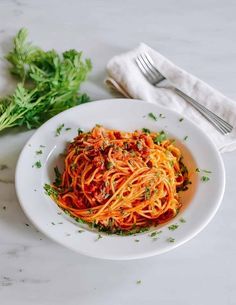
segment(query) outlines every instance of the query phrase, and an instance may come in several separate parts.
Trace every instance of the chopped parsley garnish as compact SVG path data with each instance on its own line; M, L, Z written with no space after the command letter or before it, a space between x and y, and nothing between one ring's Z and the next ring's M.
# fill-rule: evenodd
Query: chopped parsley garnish
M186 220L184 218L180 218L179 221L182 223L186 223Z
M185 142L188 138L188 136L185 136L184 139Z
M53 222L50 223L53 225L55 225L55 223Z
M211 171L207 170L202 170L202 172L210 174L211 173L213 173Z
M152 132L147 128L142 128L142 131L147 134L150 134Z
M207 174L211 174L212 172L213 171L202 169L196 168L196 170L194 171L199 172L201 171Z
M66 130L64 131L67 131L72 130L70 129L72 128L68 127L64 129Z
M166 241L171 243L175 242L175 239L171 237L170 237L166 239Z
M141 280L137 280L136 283L137 284L139 284L137 285L141 284Z
M150 199L151 193L150 194L150 189L151 188L147 187L145 189L145 200L146 200Z
M161 118L165 118L165 116L164 115L160 113L159 116Z
M44 189L46 193L48 196L52 196L52 197L56 198L58 197L58 193L51 185L47 184L45 184L44 187Z
M54 171L56 178L54 183L56 186L60 186L61 184L61 174L57 166L55 168L54 166Z
M70 166L72 170L76 170L78 166L76 163L72 163Z
M36 161L34 165L31 167L41 168L42 166L41 161Z
M168 225L168 229L172 231L176 230L179 226L180 225L174 224L169 226Z
M149 235L149 236L153 238L154 237L155 237L163 232L161 231L155 231L153 232Z
M181 118L180 117L179 122L182 122L184 119L185 118Z
M107 162L106 162L105 166L107 170L111 169L113 167L113 163L109 161Z
M157 121L157 116L151 112L149 113L148 114L149 118L154 119L152 120Z
M83 230L79 230L76 232L81 233L86 232Z
M55 136L59 136L60 135L62 130L64 127L64 123L60 125L56 130L56 132Z
M201 181L206 182L210 180L210 178L206 176L202 176L201 179Z
M40 148L45 148L47 146L41 145L40 144Z
M141 241L138 239L133 240L136 242L137 242Z
M97 241L102 238L102 235L100 234L98 234L97 239L94 241Z
M158 134L160 135L157 135L154 139L154 143L158 145L161 145L159 144L167 139L167 137L164 131L162 131Z
M82 134L83 132L84 131L80 128L78 128L77 131L78 135Z
M209 174L213 173L209 170L202 169L196 168L196 172L199 172L197 173L202 172L208 174ZM210 180L210 178L209 177L204 175L204 176L201 177L201 181L206 182Z
M79 218L75 218L75 220L76 222L84 224L85 222L83 219ZM72 214L68 213L69 216L72 216L70 215ZM66 214L66 211L65 212Z
M38 155L39 155L43 153L42 150L39 150L35 152L37 156Z

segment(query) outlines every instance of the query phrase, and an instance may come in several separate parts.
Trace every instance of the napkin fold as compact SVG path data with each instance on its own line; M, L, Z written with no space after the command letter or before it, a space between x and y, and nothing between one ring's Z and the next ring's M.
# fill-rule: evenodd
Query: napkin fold
M200 127L212 140L220 152L226 152L236 150L236 128L228 135L222 135L199 113L189 104L172 90L165 87L155 87L150 84L142 74L135 62L135 58L141 53L146 52L151 56L156 67L173 85L200 103L235 127L236 127L236 102L233 101L201 80L185 71L170 61L162 55L143 43L135 49L123 54L113 57L108 63L107 68L108 76L105 81L107 85L120 93L125 97L139 99L165 107L176 111L189 119Z

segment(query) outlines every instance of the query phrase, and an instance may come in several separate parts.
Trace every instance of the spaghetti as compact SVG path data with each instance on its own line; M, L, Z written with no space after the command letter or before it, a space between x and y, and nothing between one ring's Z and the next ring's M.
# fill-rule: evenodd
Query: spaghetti
M185 189L188 182L188 172L181 160L181 151L168 139L163 131L159 133L151 132L147 129L131 132L123 132L116 130L110 130L98 125L89 132L79 132L78 136L68 145L64 165L64 171L61 175L56 168L57 178L53 185L47 187L48 192L62 209L78 220L93 225L101 230L113 233L122 233L136 232L168 221L176 215L181 207L178 192Z

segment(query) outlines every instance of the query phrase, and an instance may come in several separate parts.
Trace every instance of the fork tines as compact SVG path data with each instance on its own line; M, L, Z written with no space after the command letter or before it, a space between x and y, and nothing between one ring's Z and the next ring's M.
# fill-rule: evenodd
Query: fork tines
M146 53L141 53L141 54L137 56L135 60L138 66L142 72L143 74L151 84L156 85L160 82L166 79L165 78L159 71L158 71L154 65L152 58Z

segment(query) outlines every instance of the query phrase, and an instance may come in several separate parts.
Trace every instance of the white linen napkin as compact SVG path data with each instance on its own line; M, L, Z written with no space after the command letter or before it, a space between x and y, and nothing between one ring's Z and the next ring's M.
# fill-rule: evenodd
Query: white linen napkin
M109 61L107 66L108 76L105 81L107 85L119 91L124 97L140 99L151 103L155 103L176 111L185 116L200 127L213 141L220 152L228 152L236 149L236 128L235 127L230 134L223 136L204 118L189 104L172 90L165 88L158 88L151 85L145 78L139 70L134 60L136 56L143 52L147 52L152 58L158 70L176 87L224 119L232 125L236 127L236 107L236 103L225 96L199 79L180 68L174 64L162 55L148 46L142 43L135 49L123 54L114 57Z

